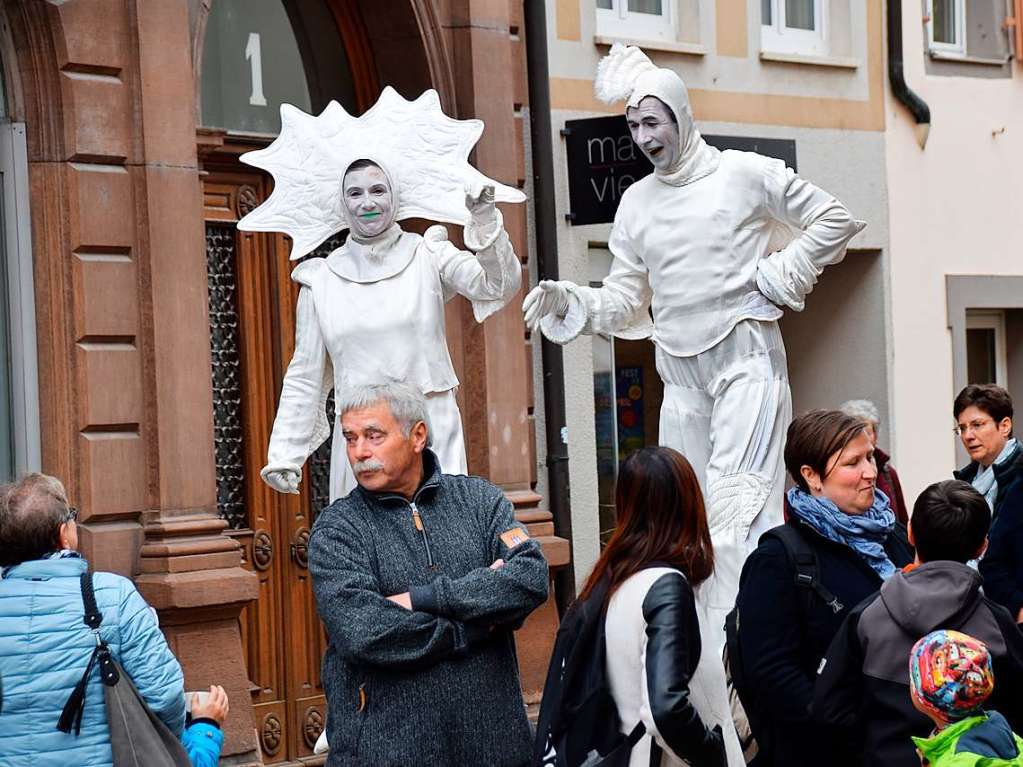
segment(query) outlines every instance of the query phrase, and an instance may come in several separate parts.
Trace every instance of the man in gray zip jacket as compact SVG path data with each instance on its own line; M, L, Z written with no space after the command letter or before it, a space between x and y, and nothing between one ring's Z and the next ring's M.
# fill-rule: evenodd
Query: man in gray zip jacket
M309 564L318 612L326 627L329 643L321 673L328 704L329 765L516 767L529 763L531 736L520 688L512 630L547 598L548 570L540 547L514 519L512 507L499 488L479 478L443 474L429 446L429 426L424 398L418 390L400 383L357 387L340 394L336 406L358 488L321 511L310 534Z

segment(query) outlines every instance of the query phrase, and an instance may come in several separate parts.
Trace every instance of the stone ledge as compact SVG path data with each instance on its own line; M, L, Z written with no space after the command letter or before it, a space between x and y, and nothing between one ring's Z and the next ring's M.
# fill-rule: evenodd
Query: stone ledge
M214 606L248 602L257 600L259 592L258 575L239 567L175 573L143 574L134 578L137 588L147 602L158 610Z

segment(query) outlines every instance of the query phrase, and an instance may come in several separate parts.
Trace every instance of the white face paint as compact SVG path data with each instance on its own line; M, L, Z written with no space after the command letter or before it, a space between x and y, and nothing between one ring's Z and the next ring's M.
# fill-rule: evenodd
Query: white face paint
M679 127L674 120L670 111L664 103L655 97L647 96L640 101L638 106L626 108L626 117L633 140L658 171L666 171L674 165L680 154L680 138Z
M348 218L352 231L359 236L369 238L380 234L389 228L394 219L393 199L389 181L385 173L376 165L350 171L345 175L342 189L343 201L348 213Z

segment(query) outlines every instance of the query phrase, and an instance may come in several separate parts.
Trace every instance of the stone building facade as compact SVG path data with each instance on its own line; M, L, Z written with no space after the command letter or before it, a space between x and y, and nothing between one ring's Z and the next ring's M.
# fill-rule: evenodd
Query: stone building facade
M5 277L6 386L7 475L37 468L62 478L80 512L83 548L94 568L128 574L159 613L171 646L183 663L188 689L223 683L232 697L224 764L319 763L310 753L325 716L318 668L324 640L309 592L305 542L325 492L324 454L309 461L300 496L277 496L257 479L280 385L292 349L295 295L283 236L238 234L233 223L270 192L271 179L239 163L238 155L272 141L278 103L288 100L318 112L332 98L354 111L367 108L386 84L411 97L435 87L448 114L484 119L487 127L474 158L481 171L510 185L525 185L522 109L527 100L520 3L509 0L389 0L6 0L0 21L5 106L0 132ZM447 307L449 343L459 378L470 470L502 486L557 568L568 561L568 541L556 538L537 483L530 349L516 302L480 326L460 298ZM557 618L552 600L518 634L526 700L537 700ZM529 248L525 206L505 206L505 222L524 267Z

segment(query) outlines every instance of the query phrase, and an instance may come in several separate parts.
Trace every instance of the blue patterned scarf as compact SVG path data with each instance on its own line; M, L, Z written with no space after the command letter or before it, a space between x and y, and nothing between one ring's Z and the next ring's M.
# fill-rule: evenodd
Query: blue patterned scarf
M886 496L875 488L873 505L863 515L850 515L843 512L829 499L810 495L799 488L795 487L788 491L787 496L792 512L826 539L847 545L861 557L882 579L887 579L896 572L896 567L888 557L883 545L895 525L896 519Z

